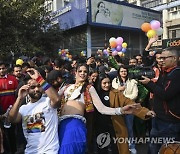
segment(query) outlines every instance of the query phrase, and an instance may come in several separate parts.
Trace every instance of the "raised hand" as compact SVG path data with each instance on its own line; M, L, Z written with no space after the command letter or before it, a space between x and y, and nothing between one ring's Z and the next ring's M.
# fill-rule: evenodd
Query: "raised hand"
M149 39L149 44L151 44L151 45L158 40L158 36L156 36L154 37Z
M23 99L28 93L29 85L24 85L19 89L18 93L18 97L21 99Z
M36 69L32 68L28 68L27 71L27 72L30 76L31 78L36 80L40 75L40 74Z

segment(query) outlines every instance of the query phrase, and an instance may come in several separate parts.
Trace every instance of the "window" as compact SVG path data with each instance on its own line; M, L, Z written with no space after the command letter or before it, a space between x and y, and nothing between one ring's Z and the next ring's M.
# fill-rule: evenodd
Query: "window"
M180 29L177 29L176 32L176 37L179 38L180 38Z
M158 6L162 4L162 0L153 0L151 1L146 1L142 2L142 6L148 8L152 8Z
M172 38L176 38L176 30L172 30Z
M170 8L169 12L176 12L177 11L177 7L174 7Z

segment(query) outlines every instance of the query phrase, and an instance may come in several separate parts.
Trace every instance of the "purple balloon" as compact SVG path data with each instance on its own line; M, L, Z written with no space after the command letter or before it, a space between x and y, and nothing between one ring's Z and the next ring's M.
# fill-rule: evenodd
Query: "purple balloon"
M107 50L105 48L103 51L104 54L107 54Z
M121 51L122 48L119 44L116 48L116 51Z
M152 20L150 23L152 29L155 30L160 28L160 22L156 20Z

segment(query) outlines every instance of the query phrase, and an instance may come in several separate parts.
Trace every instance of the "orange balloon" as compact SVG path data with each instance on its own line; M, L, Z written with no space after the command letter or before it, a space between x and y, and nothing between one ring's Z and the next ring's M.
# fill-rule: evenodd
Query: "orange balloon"
M110 44L111 48L115 48L117 45L118 44L114 41L111 41Z
M151 30L151 26L150 23L143 23L141 26L142 31L147 32L150 30Z

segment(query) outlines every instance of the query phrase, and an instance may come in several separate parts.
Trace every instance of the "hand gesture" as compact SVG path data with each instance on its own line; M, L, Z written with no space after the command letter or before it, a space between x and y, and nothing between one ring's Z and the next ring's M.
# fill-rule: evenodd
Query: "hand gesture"
M155 112L153 111L148 111L146 114L146 118L152 118L156 116Z
M124 114L132 114L137 110L142 107L139 103L137 103L135 104L127 105L121 108L121 112Z
M139 82L141 82L143 84L147 84L152 80L144 76L142 76L143 80L139 80Z
M86 64L89 65L93 63L94 63L94 59L95 58L91 57L87 60Z
M151 45L158 40L158 36L156 36L154 37L149 39L149 44Z
M7 110L6 113L3 114L4 117L7 118L10 111L12 107L12 105L10 105Z
M32 68L28 68L27 71L27 72L30 76L31 78L36 80L40 75L40 74L36 69Z
M19 89L18 93L18 97L21 99L23 99L26 95L27 97L29 86L30 85L24 85Z

